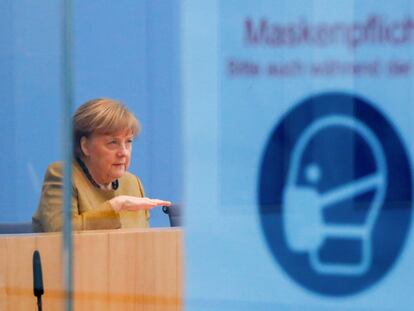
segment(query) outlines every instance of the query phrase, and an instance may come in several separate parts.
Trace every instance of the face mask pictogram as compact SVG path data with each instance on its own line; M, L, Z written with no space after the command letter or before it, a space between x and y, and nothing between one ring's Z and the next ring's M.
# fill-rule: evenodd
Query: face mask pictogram
M343 297L369 290L374 284L379 285L386 278L394 280L395 275L389 272L402 261L404 251L407 247L412 221L413 204L412 159L407 151L407 146L399 130L399 124L392 121L379 107L384 103L375 103L357 95L340 92L328 92L315 94L301 100L276 121L263 150L258 187L258 208L261 227L267 248L273 257L275 265L283 270L290 279L305 289L318 294L334 297Z
M372 257L371 234L385 197L387 186L387 168L383 150L375 134L361 122L353 118L339 115L330 115L316 120L307 127L297 141L292 153L286 185L284 189L282 198L284 230L288 247L295 252L304 252L308 253L311 267L317 272L323 274L361 275L369 269ZM299 175L302 157L306 148L310 141L316 134L325 129L340 127L357 133L367 143L372 152L376 167L376 171L366 176L334 188L324 193L319 193L314 187L297 185L297 180ZM323 218L323 210L335 207L335 203L374 190L374 196L368 204L368 210L365 220L362 224L333 224L325 222ZM334 239L355 240L360 241L361 249L361 259L354 263L328 262L321 259L319 250L328 238ZM308 169L308 178L315 179L320 178L321 170L316 164Z

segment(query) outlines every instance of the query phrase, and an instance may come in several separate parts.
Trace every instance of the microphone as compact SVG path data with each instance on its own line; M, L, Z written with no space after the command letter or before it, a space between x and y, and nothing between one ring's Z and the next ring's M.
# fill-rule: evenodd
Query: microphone
M33 284L34 296L38 297L37 298L38 311L42 311L42 304L41 297L44 293L43 281L42 272L41 261L40 254L38 250L35 250L33 254Z

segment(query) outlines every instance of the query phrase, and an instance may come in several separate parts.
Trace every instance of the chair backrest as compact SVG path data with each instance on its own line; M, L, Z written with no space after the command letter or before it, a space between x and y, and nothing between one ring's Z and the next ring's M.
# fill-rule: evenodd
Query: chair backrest
M172 205L168 207L167 206L163 206L162 208L164 213L168 214L170 223L170 226L173 227L182 226L182 206L177 204L176 205Z
M3 223L5 222L0 222L0 234L15 234L32 233L33 231L32 227L32 223L31 221L29 222L11 222Z

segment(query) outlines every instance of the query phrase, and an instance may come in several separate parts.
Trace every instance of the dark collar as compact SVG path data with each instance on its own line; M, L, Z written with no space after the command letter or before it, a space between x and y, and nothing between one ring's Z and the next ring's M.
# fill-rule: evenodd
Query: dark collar
M100 185L94 180L84 162L78 157L76 157L76 160L79 165L87 178L96 188L101 189ZM117 190L119 186L119 183L117 178L116 180L112 182L112 188L113 190Z

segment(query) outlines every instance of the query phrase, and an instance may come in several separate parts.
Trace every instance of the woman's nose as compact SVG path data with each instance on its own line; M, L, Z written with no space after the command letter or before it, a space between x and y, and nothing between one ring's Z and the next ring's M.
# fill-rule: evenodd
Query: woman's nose
M118 152L117 152L119 156L125 156L129 154L129 149L127 145L125 144L120 144L119 149L118 147Z

